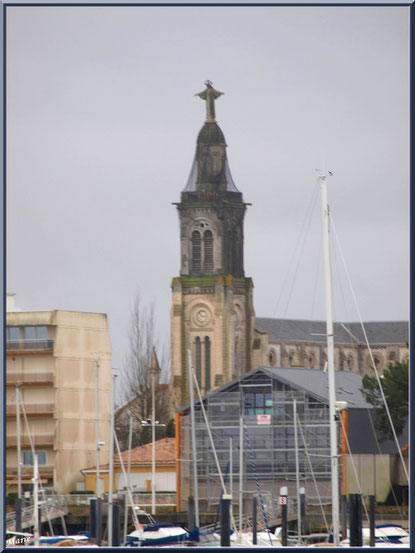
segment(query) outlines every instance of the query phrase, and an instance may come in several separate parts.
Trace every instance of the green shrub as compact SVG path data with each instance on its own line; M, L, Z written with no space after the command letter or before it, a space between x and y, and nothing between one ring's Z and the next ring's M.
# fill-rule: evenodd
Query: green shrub
M5 500L6 505L13 506L15 505L16 500L18 496L18 493L16 492L12 492L8 494L7 493Z

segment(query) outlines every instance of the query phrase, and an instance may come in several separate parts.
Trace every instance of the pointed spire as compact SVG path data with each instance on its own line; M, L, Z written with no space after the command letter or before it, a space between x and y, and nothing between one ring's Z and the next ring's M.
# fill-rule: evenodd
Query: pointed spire
M155 349L153 346L153 350L148 370L150 373L157 374L161 372L161 371Z

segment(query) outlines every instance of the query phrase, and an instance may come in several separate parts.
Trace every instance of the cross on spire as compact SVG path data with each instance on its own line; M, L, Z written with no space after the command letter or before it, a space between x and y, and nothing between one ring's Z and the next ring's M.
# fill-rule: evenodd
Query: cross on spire
M206 101L206 122L215 122L215 107L214 103L216 99L220 96L224 94L224 93L217 90L213 88L212 83L209 79L205 81L206 89L199 93L195 94L195 96L199 96L202 99Z

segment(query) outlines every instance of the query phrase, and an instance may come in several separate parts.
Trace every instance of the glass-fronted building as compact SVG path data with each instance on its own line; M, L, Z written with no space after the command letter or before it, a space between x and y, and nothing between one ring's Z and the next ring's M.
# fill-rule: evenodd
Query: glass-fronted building
M200 512L215 512L218 508L221 492L219 468L225 483L227 493L232 493L234 513L239 513L240 489L243 497L243 513L251 513L252 496L260 495L270 518L277 516L280 487L287 486L289 502L295 510L298 478L300 487L305 488L308 509L331 511L331 476L328 389L328 373L320 370L260 367L234 381L219 388L202 398L205 415L199 399L195 400L195 421L198 486ZM378 452L370 421L372 409L361 394L361 376L353 372L336 371L336 401L347 402L347 410L339 411L337 417L339 462L340 494L353 493L352 468L346 456L348 443L351 453L371 455ZM188 496L194 496L194 489L190 435L190 409L187 405L178 412L178 503L180 510L187 510ZM346 442L345 435L346 430L349 436ZM207 423L211 434L210 440Z

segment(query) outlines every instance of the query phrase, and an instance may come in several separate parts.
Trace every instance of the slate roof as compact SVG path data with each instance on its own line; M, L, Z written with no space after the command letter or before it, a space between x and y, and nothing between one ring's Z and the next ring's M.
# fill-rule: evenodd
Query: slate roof
M175 438L164 438L155 442L155 460L158 465L176 465ZM131 450L131 466L144 466L151 465L152 461L152 443L145 444L147 445L137 447ZM128 463L129 450L121 452L121 457L125 468ZM120 467L121 464L118 453L114 457L114 467ZM100 465L100 470L108 470L110 464ZM96 471L96 465L82 470L85 471Z
M322 343L326 343L326 325L325 321L300 320L267 318L259 317L255 319L255 327L261 331L269 334L271 340L275 340L299 342ZM409 340L409 323L406 321L377 321L373 322L365 322L364 325L370 345L391 344L406 344ZM356 344L356 340L353 339L339 323L334 322L334 342L340 344ZM360 323L356 322L343 323L353 336L360 342L365 343L363 332Z
M321 370L302 368L288 368L260 367L259 369L298 389L304 390L317 398L321 399L324 403L328 403L329 399L328 378L328 373ZM358 408L373 408L366 401L360 390L361 386L361 375L351 372L335 371L336 393L336 401L347 401L349 409Z
M224 134L216 122L205 122L204 126L203 126L198 135L197 140L197 144L222 144L226 145Z
M318 369L298 368L279 368L262 366L252 370L241 377L242 383L258 372L262 372L271 376L298 389L304 390L324 403L328 403L328 373ZM336 391L336 401L348 401L348 409L372 409L372 406L366 402L360 390L361 386L361 375L353 372L345 371L335 371ZM210 398L232 387L239 382L239 377L225 384L207 394L201 399ZM177 412L183 412L188 410L190 405L186 405L177 410ZM194 404L197 405L201 402L197 399Z

